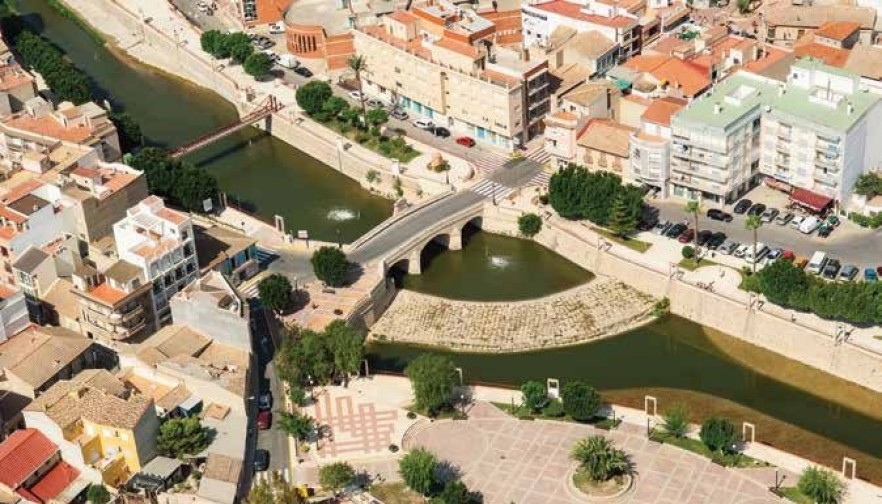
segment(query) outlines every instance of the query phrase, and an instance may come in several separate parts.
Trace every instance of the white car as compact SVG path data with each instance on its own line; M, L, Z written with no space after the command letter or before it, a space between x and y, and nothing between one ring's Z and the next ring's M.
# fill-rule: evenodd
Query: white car
M352 99L359 102L365 101L367 99L366 96L359 91L357 90L353 90L348 93L348 96Z
M285 33L285 28L283 23L281 22L276 22L278 23L273 23L269 25L269 33L272 34L281 34Z
M739 258L743 258L752 247L752 245L747 244L743 244L736 248L733 254L735 257Z
M797 215L790 221L789 226L795 229L798 229L799 227L803 222L806 218L806 216L798 215Z
M412 124L416 127L424 130L428 130L434 127L434 123L431 119L423 118L419 118L414 120Z

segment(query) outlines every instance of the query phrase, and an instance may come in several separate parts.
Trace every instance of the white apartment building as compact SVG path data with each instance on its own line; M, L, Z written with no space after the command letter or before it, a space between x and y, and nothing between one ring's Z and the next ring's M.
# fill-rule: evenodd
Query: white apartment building
M383 25L365 26L353 31L355 52L365 58L367 70L362 74L365 92L424 117L459 134L469 135L477 141L511 149L524 143L542 132L542 120L550 109L548 69L547 61L530 61L519 52L493 45L496 24L470 10L442 2L432 6L415 7L408 11L396 11L382 19Z
M671 117L686 105L686 101L668 97L655 100L646 110L641 117L640 129L631 135L630 142L630 156L625 178L632 181L636 184L649 186L658 190L659 197L666 198L668 194L668 186L670 163Z
M792 66L786 86L781 85L763 115L760 172L782 183L814 192L843 203L847 202L857 178L866 171L878 169L882 160L882 142L879 135L882 130L882 97L867 91L858 75L824 65L819 60L802 59Z
M154 196L149 196L127 211L127 216L112 226L119 258L141 268L148 281L152 282L152 290L158 327L171 321L171 312L169 302L172 296L181 290L198 277L199 271L197 260L192 219L186 214L167 208L161 198Z

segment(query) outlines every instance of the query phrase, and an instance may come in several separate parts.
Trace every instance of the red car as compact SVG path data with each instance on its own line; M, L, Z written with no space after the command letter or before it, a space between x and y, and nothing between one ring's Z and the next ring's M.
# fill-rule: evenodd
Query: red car
M474 146L476 142L475 141L475 140L470 137L466 136L462 136L455 139L456 143L470 148Z
M257 416L257 426L259 430L266 430L270 428L272 423L272 413L269 411L260 411Z
M689 228L683 233L679 236L678 241L685 244L690 242L694 240L695 235L695 231L693 228Z

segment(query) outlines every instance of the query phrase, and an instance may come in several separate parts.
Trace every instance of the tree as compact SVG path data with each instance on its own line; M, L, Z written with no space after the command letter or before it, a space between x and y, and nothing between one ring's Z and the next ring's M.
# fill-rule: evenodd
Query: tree
M763 269L758 275L760 290L771 302L781 305L802 307L805 292L809 290L810 282L808 274L803 270L795 266L791 261L783 260L777 260Z
M630 462L626 453L622 450L615 448L610 440L600 435L596 435L580 440L574 447L571 454L571 458L579 463L581 467L592 481L599 482L607 481L612 478L627 473L630 469Z
M315 431L316 427L315 420L311 417L305 414L297 412L291 413L284 411L280 413L280 417L277 423L280 429L295 438L302 441L308 439L311 434Z
M170 418L161 425L159 435L157 439L157 448L161 454L173 458L182 458L188 455L195 455L201 452L209 445L210 439L208 430L202 426L197 416L179 418Z
M246 34L239 32L226 36L225 45L227 50L235 63L243 64L249 56L254 53L254 48L252 45L250 40Z
M882 194L882 177L878 174L870 172L859 176L854 187L854 192L859 195L865 196L870 199L878 195Z
M724 454L736 452L735 445L737 441L737 435L735 426L729 419L716 417L711 417L703 422L699 434L701 441L711 452Z
M349 105L346 100L338 96L332 96L323 103L322 111L328 114L329 118L338 118L345 110L349 109Z
M405 370L405 374L410 380L414 395L416 409L432 414L451 403L455 383L456 371L455 365L449 357L430 353L421 355L409 363Z
M752 231L753 243L753 252L752 256L754 259L752 262L752 270L755 274L756 270L756 261L758 234L758 229L762 226L762 222L760 216L756 215L750 215L745 222L745 229Z
M328 246L323 246L312 255L311 262L315 274L319 280L332 287L339 287L344 285L349 268L349 263L345 254L339 248Z
M292 286L288 278L283 275L275 273L268 276L261 280L258 284L258 294L260 299L264 306L277 313L280 313L289 308L292 302Z
M217 59L224 59L229 57L230 55L228 44L228 35L216 30L209 30L202 33L200 37L200 43L202 50L208 53L213 57Z
M388 113L383 109L378 107L370 110L366 113L366 120L367 124L371 126L376 127L380 126L388 122Z
M637 218L630 209L627 200L627 195L623 192L619 192L613 201L613 206L609 221L609 228L618 236L624 238L634 230L637 224Z
M171 193L172 200L184 209L192 212L205 213L204 201L209 200L216 201L219 190L215 177L203 169L195 167L189 164L183 164L174 177L174 187Z
M520 234L528 238L532 238L541 231L542 225L542 220L540 216L534 213L526 213L518 217L518 227Z
M521 387L521 393L522 391L524 405L534 411L542 408L548 399L546 387L541 382L535 381L527 381Z
M797 487L800 492L811 499L818 504L838 504L841 500L844 493L845 487L842 481L831 471L817 467L810 466L803 471L798 482Z
M347 60L347 65L355 74L356 79L358 83L361 109L362 109L362 116L364 119L364 124L367 125L368 121L366 109L366 101L363 92L362 72L366 70L367 65L364 57L353 53Z
M16 34L13 41L23 64L40 73L52 93L61 101L69 101L75 104L81 104L92 100L88 77L65 58L62 52L45 39L25 27Z
M261 52L255 52L247 57L244 62L243 68L246 73L256 79L269 73L274 63L268 54Z
M443 504L483 504L483 497L480 493L474 492L470 492L465 484L458 480L451 480L446 483L436 500Z
M249 492L244 501L247 504L301 504L305 502L304 498L300 493L299 489L293 484L286 481L278 474L274 473L269 479L263 479L253 483Z
M349 375L358 372L364 357L364 339L351 327L342 320L335 320L326 327L325 331L333 357L334 365L337 372L343 375L344 385L348 387Z
M601 405L601 398L594 388L580 381L573 381L565 384L562 389L561 396L565 412L572 418L577 421L586 421L591 419L595 416Z
M111 499L111 495L105 486L101 484L89 484L86 494L86 497L89 502L93 504L107 504Z
M681 255L682 255L684 259L692 259L695 255L695 249L691 246L687 245L682 247L681 251Z
M109 113L109 117L117 129L119 136L122 152L129 152L143 145L143 134L139 125L132 116L125 112L118 112L114 111Z
M326 101L330 99L333 94L331 88L328 83L317 80L312 80L297 89L296 94L296 100L300 108L309 115L313 115L321 111Z
M319 479L322 487L336 493L352 484L355 478L355 471L349 463L345 462L337 462L332 464L321 466L319 472Z
M436 484L435 474L438 463L434 455L428 451L422 448L417 448L404 456L399 462L399 472L404 482L410 489L423 495L429 495L433 490Z
M689 411L685 404L678 403L665 410L662 414L662 429L669 435L677 438L681 438L685 436L689 427Z
M131 166L144 172L147 178L148 189L151 193L167 199L189 211L204 212L203 202L208 199L216 200L218 191L217 182L213 175L202 169L176 159L172 159L166 150L160 148L148 147L141 150L131 158Z
M640 189L631 185L623 185L620 178L616 175L608 172L589 172L582 167L572 164L552 175L549 184L549 202L557 213L566 219L585 219L602 226L607 226L613 213L614 203L618 202L620 212L619 219L623 225L632 220L636 223L641 218L643 209L643 195Z
M696 250L698 247L699 219L701 209L700 202L696 200L691 200L686 203L684 207L684 211L688 214L692 214L694 225L694 232L693 243Z

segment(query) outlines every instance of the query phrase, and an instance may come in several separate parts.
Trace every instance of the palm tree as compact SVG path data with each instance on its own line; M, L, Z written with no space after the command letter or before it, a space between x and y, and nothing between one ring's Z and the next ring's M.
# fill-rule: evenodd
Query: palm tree
M627 454L622 450L615 448L610 440L600 435L596 435L583 439L576 444L571 454L571 458L579 463L592 481L599 482L606 481L616 476L624 474L630 470L630 461Z
M365 58L360 55L352 54L347 61L347 65L355 74L358 83L360 103L362 111L362 123L365 128L367 126L366 111L366 101L363 93L362 72L366 70L367 66Z
M684 211L689 214L692 214L694 223L694 229L695 233L694 238L694 247L697 253L698 246L699 220L700 206L700 202L696 200L692 200L687 202L684 208Z
M752 270L754 274L756 271L757 239L758 229L762 226L762 222L759 215L749 215L745 223L745 229L753 231L753 253Z

